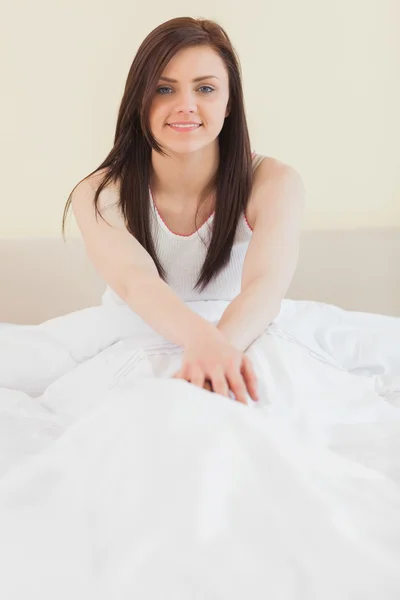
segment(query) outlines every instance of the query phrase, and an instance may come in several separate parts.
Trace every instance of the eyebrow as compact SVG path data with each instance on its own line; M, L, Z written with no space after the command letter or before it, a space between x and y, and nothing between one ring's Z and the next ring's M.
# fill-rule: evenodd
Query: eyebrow
M197 77L192 80L192 82L195 82L202 81L202 80L214 78L219 79L218 77L211 75L206 75L208 76L203 76ZM178 81L174 79L163 76L159 76L161 77L158 79L163 80L172 83L177 83Z

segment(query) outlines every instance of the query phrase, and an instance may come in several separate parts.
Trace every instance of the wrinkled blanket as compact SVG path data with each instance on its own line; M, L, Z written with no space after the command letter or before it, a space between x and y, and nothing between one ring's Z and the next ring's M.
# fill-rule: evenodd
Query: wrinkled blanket
M283 300L281 314L247 351L258 377L261 401L244 404L170 378L179 368L183 350L159 337L125 305L106 304L66 315L35 326L0 324L0 597L9 600L41 599L174 600L266 600L399 600L400 591L400 319L347 311L323 303ZM190 307L214 323L218 321L227 302L195 302Z

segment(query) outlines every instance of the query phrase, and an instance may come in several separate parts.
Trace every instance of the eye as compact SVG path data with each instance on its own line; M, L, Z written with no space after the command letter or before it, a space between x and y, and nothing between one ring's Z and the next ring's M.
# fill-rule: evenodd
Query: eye
M164 93L160 90L170 90L172 89L166 86L162 86L164 87L157 88L156 92L162 94L160 95L164 95Z
M163 86L158 88L157 88L156 92L161 95L168 95L170 90L171 92L172 90L173 89L167 86ZM204 89L210 90L206 92L208 94L214 91L214 87L213 89L211 86L203 85L205 86L200 86L199 90ZM164 93L164 90L166 90L168 91Z

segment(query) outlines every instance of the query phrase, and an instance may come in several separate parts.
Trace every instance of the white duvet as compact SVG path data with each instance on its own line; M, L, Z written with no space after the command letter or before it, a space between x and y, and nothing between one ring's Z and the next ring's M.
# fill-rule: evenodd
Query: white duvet
M182 350L159 337L125 305L106 303L33 326L0 325L0 599L4 600L246 600L398 600L400 596L400 319L347 311L324 303L283 300L281 314L248 350L260 382L260 404L248 399L248 406L170 378L179 369ZM226 306L226 302L196 302L191 308L216 323Z

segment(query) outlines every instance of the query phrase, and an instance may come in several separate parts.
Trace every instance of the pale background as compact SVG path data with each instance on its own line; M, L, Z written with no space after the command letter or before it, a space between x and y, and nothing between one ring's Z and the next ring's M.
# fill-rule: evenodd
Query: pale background
M0 205L0 238L59 236L63 206L73 186L102 162L112 145L118 108L128 71L139 44L154 27L170 18L184 15L216 19L226 29L239 55L243 72L247 115L253 148L258 152L278 158L294 166L302 174L307 190L307 205L303 223L304 230L347 230L355 228L391 228L400 226L400 154L398 148L400 136L400 3L396 0L277 0L240 2L233 0L191 2L178 0L145 2L126 0L103 1L51 0L19 0L8 4L2 15L1 52L3 59L1 82L1 142L2 190ZM76 236L78 230L70 217L67 233Z
M0 110L2 189L0 200L0 322L31 324L100 303L105 283L90 265L71 212L67 225L67 245L61 239L61 220L65 203L75 184L98 167L112 148L117 115L129 68L141 42L151 30L168 19L182 15L215 19L226 29L239 56L243 74L245 102L253 150L293 165L303 177L307 194L300 243L300 258L287 298L335 304L343 309L400 316L400 35L400 0L259 0L219 0L154 2L87 0L36 0L13 0L2 13L0 29L0 55L2 59Z

